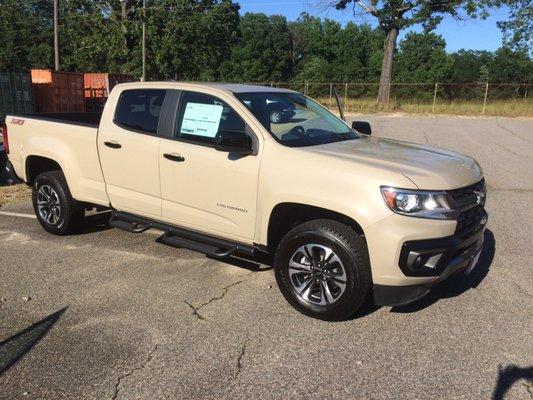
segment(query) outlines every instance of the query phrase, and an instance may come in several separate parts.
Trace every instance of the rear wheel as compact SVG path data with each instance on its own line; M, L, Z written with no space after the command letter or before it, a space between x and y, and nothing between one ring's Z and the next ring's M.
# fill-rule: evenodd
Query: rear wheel
M71 195L65 177L61 171L48 171L37 176L34 182L32 192L32 200L35 213L40 224L47 232L58 235L64 235L78 231L84 220L84 209Z
M342 320L351 317L364 303L371 290L371 274L366 243L348 226L338 222L329 220L315 220L303 224L290 231L281 241L275 254L275 273L280 290L289 303L302 313L315 318L326 320Z

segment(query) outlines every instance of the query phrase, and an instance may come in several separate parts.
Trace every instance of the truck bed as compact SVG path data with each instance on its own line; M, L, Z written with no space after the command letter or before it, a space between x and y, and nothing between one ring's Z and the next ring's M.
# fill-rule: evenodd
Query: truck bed
M28 174L32 163L44 159L57 163L67 178L72 195L78 200L100 205L108 203L105 187L98 154L97 143L100 113L39 113L22 115L7 115L6 120L10 149L9 158L18 177L31 184L31 179L35 177Z
M63 113L41 113L23 114L19 116L22 117L41 120L45 120L53 122L65 123L84 126L94 127L98 128L102 114L102 112L67 112Z

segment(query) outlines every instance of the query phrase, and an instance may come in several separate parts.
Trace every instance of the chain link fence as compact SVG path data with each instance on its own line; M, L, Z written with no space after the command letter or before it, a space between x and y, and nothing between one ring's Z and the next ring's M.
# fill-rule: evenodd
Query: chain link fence
M279 82L264 82L260 85L287 88L301 92L315 99L330 108L336 108L335 90L341 99L346 112L366 113L379 111L392 112L451 114L470 115L533 116L533 100L529 92L533 89L533 84L526 83L512 84L468 83L390 83L390 98L388 104L378 104L376 100L380 83L328 83L306 82L295 83Z

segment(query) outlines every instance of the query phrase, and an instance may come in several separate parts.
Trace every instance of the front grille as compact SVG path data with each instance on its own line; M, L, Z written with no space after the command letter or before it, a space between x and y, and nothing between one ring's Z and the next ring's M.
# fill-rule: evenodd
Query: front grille
M484 178L478 182L472 185L463 188L451 190L447 191L451 197L453 201L453 207L456 209L460 209L464 207L478 202L478 194L481 193L485 194L485 185ZM484 205L484 197L482 203L481 205Z
M456 233L462 233L473 229L480 225L486 218L486 213L482 205L477 206L469 209L460 213L457 219Z

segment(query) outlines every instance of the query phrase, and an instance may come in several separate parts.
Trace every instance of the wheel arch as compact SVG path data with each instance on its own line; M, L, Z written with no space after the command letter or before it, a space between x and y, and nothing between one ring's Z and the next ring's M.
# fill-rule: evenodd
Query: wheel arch
M309 221L317 219L327 219L337 221L345 224L351 227L359 235L364 237L364 231L360 224L354 219L342 213L328 209L316 206L301 203L285 202L276 205L272 210L268 221L267 238L267 247L269 251L274 251L282 238L287 233L296 226Z
M35 155L30 155L26 157L25 164L25 169L26 181L27 185L31 186L38 175L44 172L53 171L63 171L62 167L57 161L47 157Z

